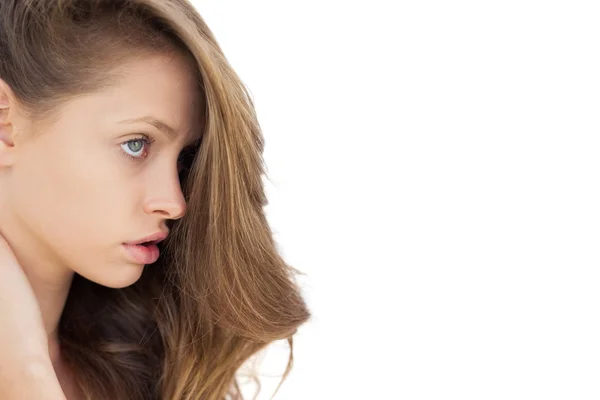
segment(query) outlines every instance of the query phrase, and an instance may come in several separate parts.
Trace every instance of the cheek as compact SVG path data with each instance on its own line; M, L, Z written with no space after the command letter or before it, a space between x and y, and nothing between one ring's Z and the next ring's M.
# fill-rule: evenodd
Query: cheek
M80 249L90 246L95 242L101 244L102 240L107 241L121 239L112 237L116 233L113 228L126 206L123 202L128 193L123 181L125 177L115 172L116 167L106 160L102 163L98 156L88 153L86 157L78 153L49 157L47 153L23 161L14 172L13 204L36 231L60 246L78 245Z

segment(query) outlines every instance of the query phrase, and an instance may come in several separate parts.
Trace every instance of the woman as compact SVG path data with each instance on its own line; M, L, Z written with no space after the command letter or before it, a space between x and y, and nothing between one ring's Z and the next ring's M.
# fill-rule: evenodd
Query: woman
M186 0L3 0L0 4L0 334L0 398L63 399L242 399L235 373L243 363L274 340L287 339L292 352L292 336L310 316L293 276L299 272L285 263L278 254L262 208L267 204L263 188L263 139L252 102L238 76L233 72L207 25ZM284 380L293 359L291 353Z

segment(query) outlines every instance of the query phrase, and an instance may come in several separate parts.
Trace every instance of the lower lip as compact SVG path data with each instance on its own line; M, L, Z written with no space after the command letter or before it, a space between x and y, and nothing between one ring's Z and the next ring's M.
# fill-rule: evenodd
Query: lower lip
M135 263L142 264L152 264L158 260L160 253L158 248L155 244L147 246L138 245L122 244L130 257Z

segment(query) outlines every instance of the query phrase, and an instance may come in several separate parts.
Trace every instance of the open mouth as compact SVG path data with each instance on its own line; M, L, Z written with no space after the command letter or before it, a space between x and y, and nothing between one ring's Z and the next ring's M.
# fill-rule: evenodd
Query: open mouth
M151 242L147 242L139 243L138 245L146 247L148 247L152 245L156 245L158 244L154 241L149 241Z
M124 247L130 259L134 262L138 264L152 264L157 261L160 255L160 252L157 241L151 241L149 242L143 242L135 244L124 244Z

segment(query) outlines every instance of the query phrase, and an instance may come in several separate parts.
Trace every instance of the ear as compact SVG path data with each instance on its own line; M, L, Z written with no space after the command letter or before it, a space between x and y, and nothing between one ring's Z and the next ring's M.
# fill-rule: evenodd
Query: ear
M16 106L9 87L5 82L0 79L0 168L10 166L14 163L15 156L14 135L14 125L12 120Z

